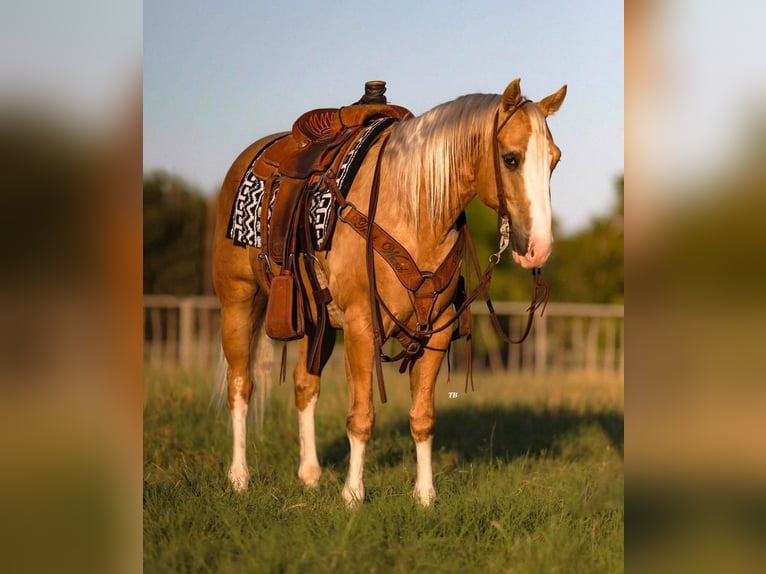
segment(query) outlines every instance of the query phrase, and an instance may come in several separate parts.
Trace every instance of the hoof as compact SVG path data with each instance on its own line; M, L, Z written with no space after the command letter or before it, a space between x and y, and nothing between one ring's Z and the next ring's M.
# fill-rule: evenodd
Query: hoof
M241 493L246 491L248 487L249 477L249 472L244 468L230 468L228 477L231 484L235 491Z
M347 485L343 487L342 497L348 509L358 509L364 501L365 497L364 485L360 485L357 489L353 489Z
M318 487L319 480L322 473L321 467L317 465L307 465L299 467L298 476L299 478L306 487L310 488L314 488Z
M413 492L413 496L420 505L424 507L429 507L432 503L436 496L433 486L429 486L424 487L420 488L416 486Z

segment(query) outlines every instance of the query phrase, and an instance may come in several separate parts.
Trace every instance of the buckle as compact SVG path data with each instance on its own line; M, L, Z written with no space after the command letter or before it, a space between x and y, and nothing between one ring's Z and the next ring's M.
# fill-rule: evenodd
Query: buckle
M349 201L347 201L343 204L338 206L337 211L337 218L342 222L348 224L348 222L342 215L342 211L347 207L351 207L355 209L356 209L356 205Z
M407 356L413 356L420 352L422 348L422 344L416 340L412 340L408 345L406 351L405 351Z
M490 263L497 264L499 263L501 254L507 249L510 244L510 236L511 232L509 218L504 216L501 221L499 232L500 237L499 250L490 256Z

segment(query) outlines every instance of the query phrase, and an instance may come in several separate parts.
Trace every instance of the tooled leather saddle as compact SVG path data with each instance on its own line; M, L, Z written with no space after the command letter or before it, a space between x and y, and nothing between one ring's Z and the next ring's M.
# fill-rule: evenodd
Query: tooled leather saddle
M261 228L266 230L268 256L281 267L301 246L298 234L310 223L305 219L309 212L298 208L309 199L308 194L322 191L317 187L328 172L347 183L341 189L347 191L352 179L341 169L355 145L365 136L366 149L380 131L394 120L412 117L412 113L400 106L367 104L344 107L337 109L319 109L306 112L296 120L290 133L267 147L252 169L255 175L266 181L266 195L263 204L272 206L269 221L262 221ZM333 218L326 233L327 239L314 245L319 251L329 247L335 215L331 209L327 216ZM356 147L354 157L361 159L363 150Z

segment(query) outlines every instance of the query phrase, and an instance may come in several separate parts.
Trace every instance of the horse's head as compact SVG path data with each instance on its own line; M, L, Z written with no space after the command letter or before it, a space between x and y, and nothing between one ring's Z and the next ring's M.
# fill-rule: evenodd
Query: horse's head
M551 226L550 177L562 153L554 143L545 119L558 110L566 94L566 86L549 96L536 103L523 97L520 88L520 82L517 78L509 84L503 95L497 112L493 138L493 156L494 186L490 185L479 193L485 203L497 209L500 215L509 218L511 226L511 243L514 260L524 268L541 267L549 257L553 242Z

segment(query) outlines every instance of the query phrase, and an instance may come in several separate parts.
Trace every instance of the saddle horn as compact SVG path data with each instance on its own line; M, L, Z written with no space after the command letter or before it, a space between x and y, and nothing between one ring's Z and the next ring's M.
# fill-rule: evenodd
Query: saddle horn
M385 95L386 87L386 81L375 80L377 81L369 81L365 83L365 94L354 104L387 104L387 99Z

